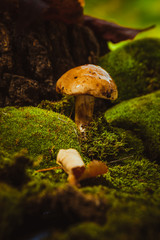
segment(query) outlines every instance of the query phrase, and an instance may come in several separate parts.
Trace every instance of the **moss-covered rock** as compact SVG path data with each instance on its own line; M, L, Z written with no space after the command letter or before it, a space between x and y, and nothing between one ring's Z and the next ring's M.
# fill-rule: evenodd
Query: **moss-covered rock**
M101 59L99 63L104 69L108 71L115 81L117 85L119 94L119 101L128 99L146 94L154 91L160 89L160 70L159 72L160 66L160 39L146 38L147 39L142 39L131 42L113 51L106 55Z
M137 137L143 141L145 147L145 151L148 158L159 161L160 159L160 130L159 132L160 126L160 91L155 91L157 92L140 97L125 101L124 101L105 112L105 117L107 121L111 126L120 128L132 131Z
M34 107L26 107L17 109L13 107L8 107L0 109L0 133L1 131L0 140L0 145L5 151L9 153L13 153L21 150L22 149L27 149L30 156L35 157L42 155L43 157L40 167L53 166L55 162L57 153L59 149L64 148L74 148L80 151L80 148L78 138L78 134L76 126L71 120L63 115L46 110Z

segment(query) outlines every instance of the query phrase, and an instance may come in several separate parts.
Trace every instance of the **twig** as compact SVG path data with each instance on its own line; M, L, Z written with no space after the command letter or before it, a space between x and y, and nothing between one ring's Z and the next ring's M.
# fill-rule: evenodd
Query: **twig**
M129 156L119 159L111 161L112 162L108 162L108 164L110 164L122 161L127 159L131 157L131 158L135 155L129 155Z
M55 167L54 167L43 169L36 170L36 172L41 172L53 170L58 169L62 169L62 167L61 166L57 166Z
M36 172L41 172L53 170L59 169L63 169L63 167L61 166L57 166L55 167L54 167L43 169L36 170ZM110 162L106 163L108 164L106 165L118 162L125 160L129 158L131 158L135 155L129 155L129 156L116 160L114 160Z

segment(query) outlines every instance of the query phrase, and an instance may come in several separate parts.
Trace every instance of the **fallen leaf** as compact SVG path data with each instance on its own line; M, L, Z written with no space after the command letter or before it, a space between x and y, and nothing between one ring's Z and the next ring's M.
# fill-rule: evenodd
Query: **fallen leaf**
M82 175L79 179L80 181L85 179L88 178L92 178L97 176L100 175L104 174L108 172L108 168L104 162L96 160L93 160L93 161L89 163L85 169L84 173Z
M110 41L114 43L129 39L133 39L138 33L146 31L151 29L155 27L155 25L142 29L137 29L125 27L119 25L115 23L109 22L105 20L100 19L93 17L85 15L84 18L84 25L85 25L92 29L95 34L103 39L107 40L105 41Z

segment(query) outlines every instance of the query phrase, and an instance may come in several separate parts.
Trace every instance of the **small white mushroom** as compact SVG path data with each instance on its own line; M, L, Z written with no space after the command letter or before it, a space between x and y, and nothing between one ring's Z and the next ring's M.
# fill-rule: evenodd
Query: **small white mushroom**
M76 149L60 149L57 155L57 159L56 163L60 165L64 170L69 175L68 178L69 183L73 185L77 185L78 184L78 180L81 176L83 173L85 169L85 165L79 153Z
M111 77L104 69L99 66L94 65L90 64L87 64L71 69L61 76L56 85L56 90L58 93L75 96L75 122L81 132L85 132L85 128L89 123L92 119L93 115L95 98L100 98L114 100L118 97L118 93L116 84Z
M58 168L62 168L68 175L68 180L71 185L77 186L79 185L79 181L83 180L87 178L92 178L105 173L108 171L108 168L105 163L101 162L102 161L95 160L91 161L85 168L85 165L79 153L76 149L60 149L57 155L57 158L56 163L60 165L60 167L53 167L44 169L36 170L39 172L54 170Z

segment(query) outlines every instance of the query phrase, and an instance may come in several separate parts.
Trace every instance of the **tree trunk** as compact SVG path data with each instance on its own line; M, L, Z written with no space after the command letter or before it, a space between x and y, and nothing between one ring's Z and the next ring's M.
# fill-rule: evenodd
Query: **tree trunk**
M22 106L31 105L35 106L43 100L45 99L52 100L57 100L61 97L56 93L55 88L56 82L62 74L71 68L81 65L89 63L95 64L102 51L102 44L94 34L91 29L82 25L69 25L59 22L48 21L36 23L33 27L23 31L17 31L14 19L8 13L4 12L0 14L0 106L2 107L10 105L15 106L13 105ZM107 47L103 50L107 52Z

